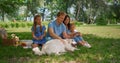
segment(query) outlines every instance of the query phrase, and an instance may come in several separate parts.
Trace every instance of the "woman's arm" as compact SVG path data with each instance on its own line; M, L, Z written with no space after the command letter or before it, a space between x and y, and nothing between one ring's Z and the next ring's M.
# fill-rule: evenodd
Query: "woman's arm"
M70 35L70 38L74 38L75 34L76 33L72 33L68 35Z
M74 35L75 36L81 36L83 35L79 32L75 32Z
M72 34L68 34L65 32L63 32L63 36L66 40L66 38L70 39L74 36Z

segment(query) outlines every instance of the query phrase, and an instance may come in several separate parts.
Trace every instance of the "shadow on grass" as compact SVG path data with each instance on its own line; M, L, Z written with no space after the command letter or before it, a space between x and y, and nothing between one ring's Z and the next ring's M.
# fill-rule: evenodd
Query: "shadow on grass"
M94 35L90 34L86 34L88 35L84 35L84 39L90 43L92 47L92 48L89 49L85 47L79 46L78 48L81 50L77 51L76 51L72 53L67 52L69 53L64 55L66 56L62 56L64 57L68 59L68 60L72 59L73 60L79 61L83 63L87 63L85 62L90 63L116 63L120 62L120 56L119 58L120 52L119 54L120 50L119 51L120 45L119 47L120 43L120 39L105 38L98 37Z
M84 39L89 42L92 46L93 47L89 49L87 48L82 46L78 46L78 48L81 50L77 50L73 52L67 52L64 54L59 56L53 55L49 55L51 56L45 55L39 56L33 55L31 49L24 49L20 47L6 46L8 47L2 46L0 44L0 63L1 61L6 62L14 61L11 59L16 58L18 58L13 62L19 61L17 62L21 62L21 60L18 60L22 57L28 57L32 59L33 60L25 60L29 63L30 62L34 63L38 62L42 63L43 61L43 63L47 62L51 63L55 62L59 62L72 61L83 63L118 63L120 62L119 58L120 59L119 55L120 55L119 51L120 53L119 47L120 49L120 39L104 38L98 37L94 35L90 34L86 34L88 35L84 35ZM31 38L31 34L32 33L28 32L17 33L19 32L15 33L19 38L20 36L20 39L31 39L32 37ZM8 33L9 35L12 33Z

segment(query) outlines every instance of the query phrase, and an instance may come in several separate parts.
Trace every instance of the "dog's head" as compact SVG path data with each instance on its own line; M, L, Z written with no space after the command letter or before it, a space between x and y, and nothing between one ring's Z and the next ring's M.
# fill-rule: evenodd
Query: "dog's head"
M78 44L72 39L65 39L64 41L69 44Z
M74 51L76 49L73 45L74 41L76 43L73 39L65 39L66 44L65 45L65 49L68 51Z

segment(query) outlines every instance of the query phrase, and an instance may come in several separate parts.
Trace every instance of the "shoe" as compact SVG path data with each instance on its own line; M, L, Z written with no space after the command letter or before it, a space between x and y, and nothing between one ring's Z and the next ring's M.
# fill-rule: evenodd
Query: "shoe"
M86 48L91 48L91 46L87 41L83 46L88 47Z
M42 54L38 47L36 47L31 50L33 51L35 55L42 55Z

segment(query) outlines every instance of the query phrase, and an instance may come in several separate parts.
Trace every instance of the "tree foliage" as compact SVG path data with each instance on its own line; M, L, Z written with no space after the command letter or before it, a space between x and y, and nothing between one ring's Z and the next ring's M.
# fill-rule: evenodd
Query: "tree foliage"
M117 23L118 22L120 21L120 0L0 0L0 12L1 12L0 14L2 17L4 21L4 16L6 16L6 15L11 17L15 17L16 19L16 16L20 16L18 15L18 11L21 6L21 5L26 7L26 9L23 17L25 18L25 16L27 21L27 17L33 16L32 17L36 14L41 14L44 20L45 12L47 13L49 13L51 14L46 16L50 16L51 20L55 17L57 12L59 11L63 11L70 15L71 17L71 14L73 19L74 18L75 20L84 22L89 24L94 23L96 23L98 20L95 18L99 18L104 16L108 22L112 20L110 19L115 19ZM73 10L70 9L73 8ZM72 10L72 13L71 12Z
M23 5L24 0L0 0L0 14L2 17L3 22L4 20L4 16L7 15L12 17L15 16L16 12L19 8L20 5Z

